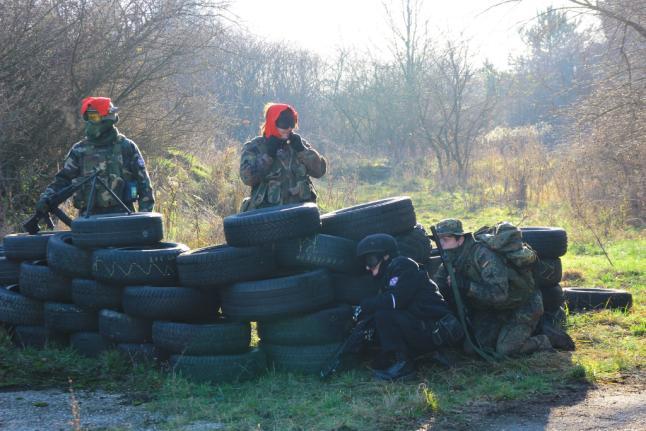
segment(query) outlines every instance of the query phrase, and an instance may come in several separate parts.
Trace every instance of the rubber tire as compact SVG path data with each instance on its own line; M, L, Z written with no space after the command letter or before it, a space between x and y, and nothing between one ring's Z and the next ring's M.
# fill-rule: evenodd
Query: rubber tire
M540 289L551 287L559 283L562 277L562 263L560 258L551 259L549 258L542 258L544 259L539 259L532 269L534 279L536 287Z
M356 256L356 242L348 239L330 235L318 234L313 236L283 241L275 244L274 248L279 266L286 268L303 268L310 269L325 268L337 272L355 274L362 270L362 264Z
M203 356L243 353L249 348L251 336L251 328L249 323L243 322L228 322L222 319L219 323L207 324L191 324L159 321L153 322L152 333L153 342L156 346L166 351L176 354Z
M115 345L102 336L97 332L78 332L70 335L70 347L78 352L80 355L91 358L97 358L105 351L113 349Z
M91 278L91 252L78 247L73 244L73 237L71 232L67 231L51 236L47 245L47 259L48 265L55 273L71 278Z
M122 302L124 311L129 315L152 320L187 321L200 321L210 316L214 318L217 314L217 308L209 308L209 302L207 296L199 290L193 288L175 287L129 286L124 289Z
M19 293L11 291L5 288L0 287L0 322L4 322L13 325L41 325L44 321L43 310L43 306L42 302L29 298Z
M411 199L406 196L400 196L375 201L334 211L321 216L322 233L338 236L358 241L369 235L377 233L385 233L393 236L404 233L414 228L416 224L416 216Z
M38 260L45 259L48 240L55 234L61 233L61 231L43 231L33 235L25 233L10 234L4 237L3 242L5 257L9 259L22 261L29 260Z
M227 244L241 247L267 244L293 238L303 237L315 234L320 231L320 216L318 207L313 203L303 203L277 206L259 209L232 215L224 218L224 231Z
M267 343L261 343L261 348L266 352L269 366L278 371L319 375L321 369L332 357L338 350L342 343L334 343L321 345L301 346L290 346L274 345Z
M94 280L77 278L72 280L72 298L74 303L81 307L98 310L104 309L121 310L122 294L123 288L116 286L103 284Z
M543 301L543 307L545 312L552 312L557 310L564 305L564 295L563 290L559 284L554 285L540 288L541 292Z
M244 353L233 355L203 356L175 355L171 356L169 361L174 372L181 375L189 380L202 383L235 383L252 379L266 371L266 356L262 350L254 349Z
M628 309L632 307L632 294L623 290L599 288L585 288L577 287L575 288L563 288L564 296L570 310L580 311L598 309L617 309L615 308Z
M568 240L566 230L556 227L521 227L523 241L530 245L536 252L540 258L558 258L564 255L567 251Z
M353 327L353 308L349 305L344 304L322 310L315 313L274 322L258 322L258 334L263 343L293 346L328 344L341 342L346 339Z
M177 266L181 285L188 287L202 287L206 288L220 286L228 283L253 280L270 276L275 268L275 260L273 254L268 250L258 247L237 248L226 245L220 245L211 247L202 248L185 252L177 257Z
M359 275L331 274L331 283L333 287L334 295L336 302L354 305L358 305L363 299L375 296L378 292L379 286L370 274Z
M46 327L56 331L64 333L85 332L95 332L98 328L98 317L96 311L87 310L72 304L48 302L44 304L44 322Z
M87 217L79 217L72 221L71 229L73 236L73 242L80 247L87 248L119 247L153 245L159 242L163 237L162 214L151 212L140 212L142 213L122 214L110 214L94 215Z
M21 265L19 282L21 293L31 298L43 301L50 301L54 302L58 301L71 302L72 297L71 292L71 280L62 276L56 274L47 266L45 261L37 261L33 262L23 262Z
M69 340L66 334L57 332L43 326L35 326L29 325L25 326L19 325L14 328L13 341L17 347L26 348L32 348L41 349L49 347L61 347L69 344Z
M253 282L238 283L222 289L222 310L224 315L238 321L259 321L285 318L297 314L310 312L322 308L333 301L333 292L331 288L329 276L326 270L318 270L290 276Z
M12 261L4 257L0 257L0 285L10 285L19 283L20 266L19 262Z
M117 343L145 343L151 340L152 321L133 317L123 313L111 310L101 310L99 313L98 325L100 334L108 339Z
M157 286L168 285L178 285L178 277L176 260L178 255L190 249L186 245L178 243L163 242L149 247L127 247L103 249L94 251L92 255L92 274L97 280L112 284L129 285L153 285Z
M116 349L127 359L133 364L153 362L167 358L169 356L164 352L163 352L151 343L143 343L137 344L125 343L117 344Z
M427 232L421 224L416 224L414 228L411 230L402 234L395 236L398 246L400 255L411 258L419 264L422 264L430 258L432 247L430 239Z

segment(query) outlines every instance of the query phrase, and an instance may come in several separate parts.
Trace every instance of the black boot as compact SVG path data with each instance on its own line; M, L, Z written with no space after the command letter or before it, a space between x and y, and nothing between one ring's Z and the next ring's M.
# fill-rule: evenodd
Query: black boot
M397 354L397 358L395 363L385 370L375 370L374 377L379 380L390 381L401 381L408 380L415 377L415 369L412 361L402 354Z

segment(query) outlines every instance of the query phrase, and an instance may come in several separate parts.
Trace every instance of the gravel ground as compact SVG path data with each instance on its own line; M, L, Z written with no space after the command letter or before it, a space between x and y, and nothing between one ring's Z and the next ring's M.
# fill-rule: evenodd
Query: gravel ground
M73 403L69 392L57 389L44 390L12 391L0 392L0 430L23 431L50 431L75 429ZM81 430L100 430L113 429L151 431L159 429L159 425L165 422L164 417L148 411L142 406L134 406L127 402L122 395L98 391L78 391L73 394L77 401Z

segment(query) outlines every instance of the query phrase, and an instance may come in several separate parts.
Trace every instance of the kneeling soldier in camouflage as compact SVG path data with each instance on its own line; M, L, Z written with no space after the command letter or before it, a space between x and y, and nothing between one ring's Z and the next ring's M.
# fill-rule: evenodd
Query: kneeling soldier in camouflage
M36 211L45 215L50 209L48 199L66 187L72 185L75 179L93 174L99 170L98 175L130 209L134 210L133 202L138 200L138 211L149 212L153 210L154 198L149 176L142 156L136 144L120 133L115 126L119 119L117 112L118 108L113 106L110 98L100 97L87 97L82 101L81 114L85 122L85 138L74 145L67 155L62 169L56 174L55 179L45 190L36 205ZM95 214L124 212L124 209L107 190L97 185L93 208L89 212ZM73 205L80 211L86 210L92 186L89 181L74 194Z
M545 335L532 335L543 313L542 295L535 287L531 269L514 266L506 263L500 255L475 239L471 232L464 232L461 221L456 219L446 219L439 222L435 229L446 255L455 272L459 293L465 308L476 344L500 356L529 353L541 350L553 350L549 340ZM453 296L448 272L443 263L433 278L437 283L443 295L452 300ZM471 347L465 342L465 350L471 354Z
M460 324L425 271L419 268L418 264L410 258L399 256L397 242L392 236L385 234L374 234L364 238L357 246L357 255L364 260L367 269L379 284L380 292L377 296L365 299L360 303L361 313L358 319L374 318L374 330L382 358L393 358L392 363L375 371L375 378L382 380L394 380L412 377L415 371L413 361L414 357L433 352L443 346L455 345L461 342L463 334Z

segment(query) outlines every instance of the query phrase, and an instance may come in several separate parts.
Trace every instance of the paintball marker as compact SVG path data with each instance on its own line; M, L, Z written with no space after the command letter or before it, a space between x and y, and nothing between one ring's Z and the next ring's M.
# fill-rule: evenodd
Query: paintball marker
M325 380L332 376L338 370L344 366L349 355L353 355L358 353L367 341L371 340L374 333L374 318L370 317L362 320L359 320L349 335L327 363L323 366L320 372L320 379ZM357 320L361 309L360 307L356 307L354 315L355 322Z
M72 221L68 215L58 207L58 206L69 198L85 184L91 181L92 185L85 213L86 218L90 215L90 211L94 204L96 192L97 180L130 215L131 211L106 183L98 176L101 171L97 170L91 174L81 178L51 196L47 200L47 204L50 209L47 213L37 212L22 224L23 230L31 235L35 235L40 231L39 222L43 219L49 229L53 229L53 223L49 214L53 214L61 220L65 225L70 226Z

